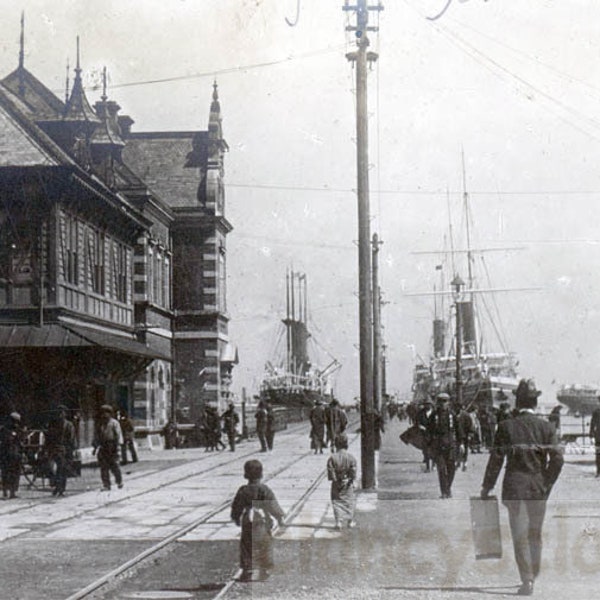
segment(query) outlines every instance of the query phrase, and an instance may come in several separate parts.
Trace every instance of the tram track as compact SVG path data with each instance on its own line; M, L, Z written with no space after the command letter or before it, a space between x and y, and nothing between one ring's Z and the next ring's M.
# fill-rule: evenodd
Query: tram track
M190 532L198 527L207 523L218 514L229 507L235 494L231 494L208 512L155 543L127 561L103 575L68 597L66 600L80 600L96 598L102 598L113 586L118 585L118 581L125 578L130 574L143 567L146 562L157 554L173 545ZM288 510L284 523L289 523L300 511L308 498L323 480L326 474L324 469ZM309 451L301 454L273 471L265 478L265 482L271 481L313 453ZM224 461L208 469L198 471L194 476L200 476L217 468L229 464L238 463L245 458L256 455L256 450L241 455L238 454L229 461ZM239 577L239 572L236 572L224 585L215 597L215 600L223 597ZM157 490L183 480L191 475L186 476L157 486L152 490ZM134 496L147 494L151 490L145 490ZM297 429L304 429L306 424L294 428L293 432ZM120 502L135 496L128 497L114 501ZM278 534L280 528L275 528L274 535Z

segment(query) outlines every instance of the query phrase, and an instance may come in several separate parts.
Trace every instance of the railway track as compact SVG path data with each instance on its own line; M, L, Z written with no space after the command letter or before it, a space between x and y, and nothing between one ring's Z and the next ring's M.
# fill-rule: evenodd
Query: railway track
M210 510L198 518L150 546L132 558L96 579L88 585L68 597L66 600L79 600L112 597L106 595L119 586L119 581L126 578L136 571L143 567L159 553L167 550L190 532L202 525L207 523L218 514L230 507L234 494L230 494ZM309 487L300 495L288 510L284 521L286 525L294 519L316 487L322 482L325 475L325 469L316 477ZM312 454L310 450L286 462L277 469L270 471L264 481L268 483L286 471L293 470L295 466ZM200 469L195 472L195 476L209 475L211 471L229 464L241 464L244 459L256 455L256 450L242 454L237 453L229 460L222 461L206 469ZM223 598L231 588L241 573L232 565L231 571L235 573L225 582L217 585L218 593L213 596L214 600ZM299 432L306 433L306 423L291 426L286 433L293 434ZM153 489L154 490L171 485L176 482L184 480L191 475L175 479ZM143 496L153 490L139 492L136 496ZM274 535L278 534L280 528L275 528ZM115 501L117 503L127 499Z

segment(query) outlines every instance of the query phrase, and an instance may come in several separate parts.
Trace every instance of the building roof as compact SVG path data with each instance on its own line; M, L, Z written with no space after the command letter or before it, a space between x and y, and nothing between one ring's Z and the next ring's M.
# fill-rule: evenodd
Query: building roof
M0 149L0 166L51 166L73 164L72 160L44 132L31 121L30 115L26 114L23 103L2 85L0 83Z
M201 179L198 169L206 166L206 132L144 132L129 134L126 139L126 145L123 151L123 161L163 200L171 207L199 206L198 189Z
M57 120L61 119L64 113L65 107L64 103L51 91L33 75L23 67L19 67L0 81L6 88L19 97L30 112L32 117L37 121L42 121ZM23 94L19 94L19 87L22 81L23 87Z

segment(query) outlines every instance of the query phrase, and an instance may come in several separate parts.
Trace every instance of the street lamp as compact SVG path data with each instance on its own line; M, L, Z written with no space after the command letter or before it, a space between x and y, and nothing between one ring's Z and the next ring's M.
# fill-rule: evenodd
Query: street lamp
M457 273L451 283L453 296L455 305L456 317L456 400L457 406L461 407L463 400L463 391L462 368L461 362L462 356L462 317L460 303L463 294L463 290L465 283Z

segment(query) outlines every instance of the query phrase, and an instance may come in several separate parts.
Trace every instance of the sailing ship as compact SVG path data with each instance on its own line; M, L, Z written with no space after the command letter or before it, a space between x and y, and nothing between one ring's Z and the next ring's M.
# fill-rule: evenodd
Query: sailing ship
M561 403L567 406L569 410L569 414L574 414L579 416L588 415L600 407L600 386L589 384L568 384L560 387L557 393L557 400Z
M450 254L454 277L451 291L442 291L446 286L442 265L435 266L441 273L441 287L439 292L434 288L433 297L441 297L441 304L435 299L433 326L433 352L429 361L420 360L413 370L413 402L419 403L441 392L449 393L455 401L458 395L459 370L461 403L465 406L475 405L479 407L498 407L503 403L514 404L514 394L519 380L517 368L518 361L515 353L507 350L504 336L500 335L500 327L488 309L487 316L498 339L499 351L490 351L487 346L486 333L483 326L483 313L476 301L476 295L508 290L475 289L474 258L475 253L483 253L507 249L501 248L472 249L471 244L471 218L468 195L466 188L463 158L463 201L465 218L466 250L456 250L453 245L451 224L450 231L451 250L443 255ZM455 262L459 255L466 256L467 283L460 280ZM444 309L444 296L454 295L454 302L450 303L450 317L445 320L442 316ZM454 331L452 343L447 348L446 341L449 331ZM456 282L466 285L466 289L457 289Z
M267 362L263 379L260 388L260 399L265 400L276 406L284 406L289 408L312 407L318 399L327 404L333 397L331 381L333 374L342 366L335 358L321 370L312 363L308 350L308 343L312 336L308 328L308 299L306 274L288 270L286 277L286 317L282 321L285 328L285 351L283 356Z

